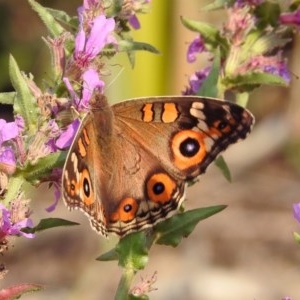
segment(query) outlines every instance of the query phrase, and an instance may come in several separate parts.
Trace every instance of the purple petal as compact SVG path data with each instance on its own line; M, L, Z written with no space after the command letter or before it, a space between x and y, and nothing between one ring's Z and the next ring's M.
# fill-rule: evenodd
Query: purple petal
M77 34L75 38L75 58L76 58L84 51L86 42L86 35L83 29L81 28Z
M14 152L10 147L7 147L3 149L2 150L0 153L0 163L1 163L15 167L16 165L16 160Z
M13 235L19 235L23 236L27 238L33 238L36 236L32 233L26 233L20 230L27 227L33 228L33 222L31 219L27 218L23 220L18 222L12 226L8 233L8 234Z
M293 206L294 216L299 223L300 223L300 203L295 203L297 204L293 204Z
M92 59L97 56L106 44L110 43L114 40L113 39L110 35L113 31L115 27L115 22L113 18L110 18L106 19L105 15L100 15L94 19L94 23L91 29L91 31L86 43L85 52L88 56L89 54L90 59Z
M138 29L140 29L141 25L140 27L140 23L136 15L134 14L130 16L128 20L129 23L133 28L137 30Z
M104 83L103 81L99 79L99 76L97 72L93 69L88 69L88 70L84 72L82 76L83 80L82 102L79 104L82 105L86 108L89 104L89 101L93 93L94 89L96 89L96 88L100 90L104 87Z
M187 61L190 63L194 62L196 59L196 55L194 54L200 53L206 51L205 45L204 44L202 40L200 34L199 36L195 38L191 44L189 45L187 53Z
M15 123L17 122L6 122L6 121L1 119L0 126L0 144L1 144L6 141L10 140L18 136L19 133L19 129L17 124Z
M55 184L54 182L54 186L55 190L54 192L55 200L50 206L46 208L46 211L50 213L50 212L54 211L57 205L59 200L61 197L61 190L58 184L57 183Z
M80 120L78 119L77 119L67 126L67 128L60 136L56 141L56 143L55 143L58 148L63 149L67 148L71 145L75 135L77 131L80 124Z
M69 80L66 76L65 78L64 76L63 81L65 84L71 97L73 100L76 106L78 106L80 102L80 100Z

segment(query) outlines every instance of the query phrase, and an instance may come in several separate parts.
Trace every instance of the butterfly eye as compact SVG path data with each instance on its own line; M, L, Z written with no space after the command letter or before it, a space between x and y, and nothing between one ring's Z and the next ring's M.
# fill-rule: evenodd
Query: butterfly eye
M181 154L186 157L192 157L197 154L200 148L200 145L198 141L199 140L189 137L180 143L179 149Z

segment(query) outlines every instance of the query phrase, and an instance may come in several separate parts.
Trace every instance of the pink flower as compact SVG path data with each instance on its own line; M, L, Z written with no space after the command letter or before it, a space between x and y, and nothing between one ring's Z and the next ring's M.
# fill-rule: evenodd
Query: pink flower
M75 41L75 46L74 59L77 65L83 68L89 67L89 65L107 44L116 43L115 38L111 34L115 27L115 22L113 18L107 18L103 15L98 15L93 21L90 32L87 34L84 29L83 25L81 23L80 29L76 36Z
M291 25L293 25L300 26L300 7L298 10L290 13L285 13L281 14L279 19L282 24Z
M87 70L82 74L83 84L83 88L81 98L77 95L75 91L68 78L63 78L63 80L73 100L76 107L76 108L79 112L88 110L89 105L89 101L93 92L95 89L102 90L104 86L104 82L100 79L98 73L93 69L91 68Z
M0 120L0 164L2 165L1 170L5 172L10 174L14 172L16 165L16 158L13 150L12 147L3 143L11 141L17 138L23 129L24 127L24 121L21 116L16 116L16 120L13 122L6 122L5 120L1 119Z
M77 119L72 122L72 123L68 125L66 130L62 132L62 133L58 139L56 140L55 145L60 149L65 149L69 147L71 145L75 135L79 127L80 123L79 119Z
M27 227L33 227L33 223L31 219L27 218L25 218L14 223L11 219L11 211L4 206L4 205L0 203L0 210L2 214L0 224L0 240L2 240L7 236L23 236L27 238L33 238L35 235L31 233L26 233L20 230Z

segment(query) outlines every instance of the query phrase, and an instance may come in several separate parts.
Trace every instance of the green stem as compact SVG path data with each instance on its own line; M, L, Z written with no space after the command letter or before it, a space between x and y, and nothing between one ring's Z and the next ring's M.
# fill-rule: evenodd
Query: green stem
M235 94L237 95L236 98L237 96L236 100L237 99L236 103L243 107L246 107L249 99L249 93L245 92L243 93L239 93Z
M12 200L16 199L22 186L24 182L24 180L21 176L17 176L15 177L11 177L9 180L9 182L7 192L3 201L3 204L7 206Z
M136 271L132 268L128 267L130 268L125 268L123 271L123 273L119 283L117 291L115 296L115 300L127 300L128 298L130 287L136 273Z

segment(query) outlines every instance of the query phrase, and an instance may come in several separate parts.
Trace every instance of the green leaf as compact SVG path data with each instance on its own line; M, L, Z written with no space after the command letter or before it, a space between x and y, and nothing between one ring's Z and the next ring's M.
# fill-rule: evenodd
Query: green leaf
M21 170L18 170L18 174L22 174L23 177L29 182L33 184L37 184L42 178L47 177L52 170L57 167L62 167L65 161L66 155L67 155L67 151L64 151L60 152L52 153L46 156L41 158L34 164L29 163L25 165L25 168Z
M48 218L44 219L41 219L37 226L30 228L28 227L21 230L27 233L33 233L38 232L52 228L64 226L70 226L79 225L79 223L59 218Z
M11 300L18 299L23 295L30 292L35 292L44 289L44 287L40 285L34 284L19 284L17 285L11 286L7 288L0 290L0 299L7 300Z
M109 251L100 255L100 256L95 259L98 261L110 261L119 260L119 256L115 249L116 248L114 248Z
M219 30L213 26L207 23L192 20L182 17L181 16L181 20L184 26L193 31L200 33L202 39L204 40L206 48L208 48L208 50L213 51L220 47L221 55L223 58L227 52L229 48L227 40L225 38L221 37Z
M77 31L78 27L78 18L76 17L72 17L65 12L65 11L53 9L48 7L46 8L45 8L54 18L63 24L65 24L69 26L75 31Z
M219 94L218 89L218 83L220 71L220 51L218 50L217 49L214 59L211 69L209 74L205 80L202 84L197 94L200 96L211 97L218 97Z
M40 4L33 0L28 0L29 4L31 5L32 9L36 11L43 22L47 28L49 32L52 37L56 37L59 36L65 31L63 27L57 22L48 9L40 5Z
M170 245L175 247L181 242L182 238L189 236L194 229L198 222L211 216L225 209L226 205L220 205L216 206L208 207L204 208L200 208L184 212L185 213L178 214L164 221L157 224L154 228L156 234L155 238L155 242L158 244Z
M250 90L257 87L258 86L263 84L268 85L273 85L286 87L289 85L288 84L282 77L275 75L267 73L257 73L251 72L253 73L249 73L230 78L228 77L223 80L223 84L229 89L230 88L242 87L247 90Z
M149 300L150 298L146 295L139 296L135 296L131 294L128 296L128 300Z
M293 233L295 241L299 244L300 244L300 234L296 232Z
M153 46L147 43L133 41L127 40L120 40L118 43L118 49L120 52L123 51L136 51L140 50L147 51L152 53L159 54L159 51Z
M22 74L15 60L11 54L9 57L9 72L11 81L14 88L16 92L16 96L14 100L14 108L15 112L20 113L24 119L26 127L27 127L30 135L36 133L37 129L37 111L38 111L37 107L36 100L30 90L26 80Z
M118 244L116 245L115 250L118 254L119 258L119 265L124 268L129 268L135 270L140 270L144 268L148 261L148 252L151 245L153 241L151 236L146 235L145 231L138 232L129 234L120 240Z
M4 93L0 93L0 103L2 104L6 104L13 105L15 100L16 94L16 92L2 92Z
M212 2L205 6L204 7L202 10L205 11L211 11L220 9L224 8L225 5L229 7L231 5L229 4L233 2L233 0L230 1L226 0L216 0Z
M220 169L225 178L230 182L231 182L231 174L228 166L222 155L219 155L215 160L214 162L216 166Z

